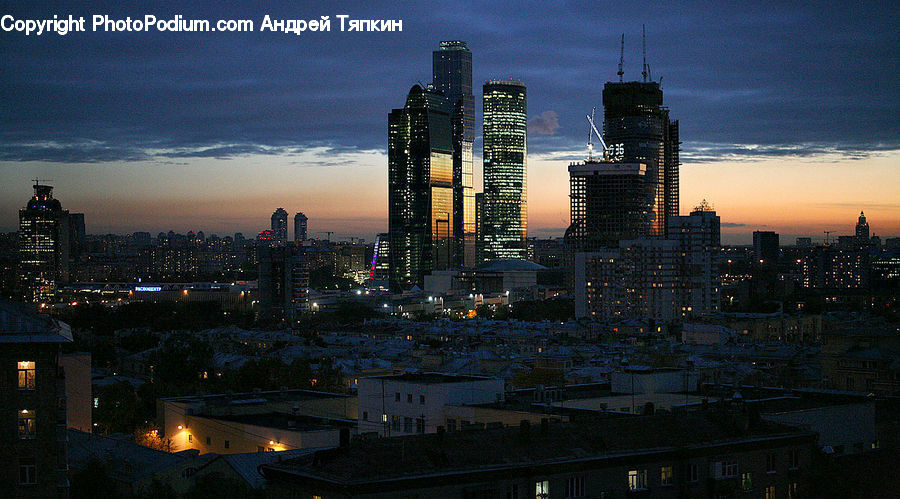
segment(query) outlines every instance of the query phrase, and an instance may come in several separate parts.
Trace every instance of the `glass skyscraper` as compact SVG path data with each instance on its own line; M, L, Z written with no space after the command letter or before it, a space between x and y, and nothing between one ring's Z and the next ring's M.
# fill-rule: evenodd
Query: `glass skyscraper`
M525 84L517 81L500 80L486 82L483 87L483 141L484 193L481 212L482 261L511 258L526 259L527 216L526 151L527 117Z
M680 147L678 121L669 121L669 110L663 106L663 93L657 81L632 82L607 82L603 91L604 119L604 140L614 153L614 159L626 163L642 163L647 166L646 180L652 192L652 208L650 214L650 236L665 237L668 217L679 215L679 153Z
M25 208L19 211L18 245L20 262L19 271L19 278L26 300L36 302L47 300L55 295L58 283L68 281L69 261L69 213L61 207L59 200L53 198L51 186L39 184L37 181L34 186L34 195L29 201Z
M473 152L475 111L472 78L472 54L464 41L442 41L438 50L433 51L433 87L444 94L452 108L451 114L453 141L453 233L456 240L453 250L453 265L472 267L475 263L475 202L473 166Z
M433 89L414 85L409 92L404 108L393 110L388 116L389 208L390 280L392 289L408 289L415 285L422 286L426 275L432 271L446 269L454 265L455 246L454 242L453 137L451 118L452 106L442 93Z

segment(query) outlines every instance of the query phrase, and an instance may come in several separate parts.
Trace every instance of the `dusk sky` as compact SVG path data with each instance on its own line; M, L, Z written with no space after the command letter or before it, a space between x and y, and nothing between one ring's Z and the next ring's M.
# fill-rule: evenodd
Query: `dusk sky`
M118 18L143 16L254 20L254 33L110 33L96 32L32 35L0 31L0 231L16 231L19 210L31 195L31 178L50 179L64 208L85 214L88 233L166 231L253 235L267 227L274 208L308 214L311 237L332 230L336 239L387 231L387 113L402 106L411 84L431 80L431 53L441 40L466 40L473 54L476 103L476 188L480 188L480 84L491 78L518 78L528 86L528 211L530 236L559 236L568 224L568 162L584 159L591 107L600 115L603 83L616 79L620 34L625 33L625 79L641 78L641 24L646 24L648 60L655 80L661 77L665 103L679 122L682 144L681 213L706 198L721 216L725 243L749 243L752 230L778 230L785 245L799 235L821 240L824 230L850 235L860 210L864 210L874 235L900 237L900 14L886 2L827 2L798 7L792 2L766 2L756 6L725 2L290 2L278 7L254 2L84 2L73 8L55 2L1 1L0 15L28 18L104 15ZM289 34L258 31L264 15L282 19L331 18L331 31ZM403 19L403 32L340 32L338 13L357 19Z

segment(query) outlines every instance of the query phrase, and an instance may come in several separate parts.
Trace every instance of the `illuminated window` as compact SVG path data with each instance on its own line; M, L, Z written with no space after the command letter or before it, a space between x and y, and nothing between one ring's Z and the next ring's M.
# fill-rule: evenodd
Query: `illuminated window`
M21 410L18 414L18 437L22 439L30 439L35 438L35 410Z
M18 388L21 390L31 390L35 389L35 362L31 361L21 361L17 363L18 371Z
M776 490L774 485L771 485L766 487L764 495L764 499L775 499L776 497Z
M672 466L662 466L660 474L660 480L662 485L672 485L674 482L674 472Z
M549 481L544 480L542 481L537 481L535 484L535 499L547 499L549 496Z
M750 491L752 488L752 476L750 472L746 472L741 474L741 486L744 491Z
M630 470L628 473L628 482L629 490L643 490L647 488L647 470Z

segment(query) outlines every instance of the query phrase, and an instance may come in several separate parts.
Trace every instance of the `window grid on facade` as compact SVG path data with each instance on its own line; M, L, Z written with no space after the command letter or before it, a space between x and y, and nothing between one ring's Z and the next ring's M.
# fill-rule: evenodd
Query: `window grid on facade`
M22 390L31 390L35 389L35 362L31 361L21 361L17 363L18 377L18 388Z
M628 484L629 490L642 490L647 488L647 470L630 470L628 473Z

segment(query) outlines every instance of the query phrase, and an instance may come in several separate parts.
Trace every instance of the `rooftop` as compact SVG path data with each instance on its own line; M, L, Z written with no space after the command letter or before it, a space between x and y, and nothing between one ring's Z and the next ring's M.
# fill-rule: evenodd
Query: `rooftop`
M490 381L495 379L489 377L462 375L456 375L440 373L406 373L402 374L366 377L362 379L379 379L427 384L453 383L479 381Z
M706 413L650 416L607 420L602 425L569 423L549 424L547 429L533 428L524 431L519 428L507 428L422 435L392 438L354 440L348 447L319 452L314 455L262 467L266 476L305 477L348 485L393 479L411 479L436 474L501 471L510 468L602 459L652 452L674 451L694 447L785 438L814 438L814 434L762 421L743 433L733 419L718 411Z
M45 315L40 314L27 305L23 304L0 300L0 343L48 343L71 342L73 338L69 325Z
M479 271L535 271L547 270L547 268L543 266L526 260L516 259L496 259L481 265L476 269Z

